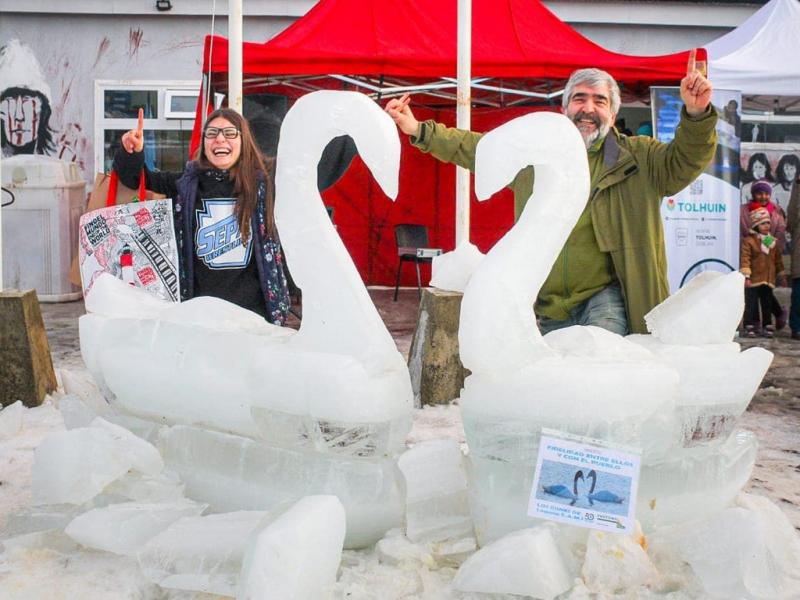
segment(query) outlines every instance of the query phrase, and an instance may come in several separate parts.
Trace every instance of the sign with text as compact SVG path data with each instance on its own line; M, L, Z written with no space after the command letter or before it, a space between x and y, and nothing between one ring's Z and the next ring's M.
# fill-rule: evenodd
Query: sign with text
M79 264L84 296L88 293L97 277L104 273L109 273L166 300L179 301L178 264L177 246L173 224L171 199L159 199L105 207L85 213L80 220Z
M635 506L640 467L640 455L630 449L620 450L581 440L556 431L543 430L527 515L577 526L619 533L630 533L635 529Z
M715 89L711 99L720 116L716 125L718 142L714 156L704 172L685 188L665 198L660 206L664 230L670 291L675 292L697 274L706 270L715 270L726 273L739 268L739 178L741 123L741 92ZM651 87L651 96L656 139L664 143L672 142L679 124L682 105L679 87Z

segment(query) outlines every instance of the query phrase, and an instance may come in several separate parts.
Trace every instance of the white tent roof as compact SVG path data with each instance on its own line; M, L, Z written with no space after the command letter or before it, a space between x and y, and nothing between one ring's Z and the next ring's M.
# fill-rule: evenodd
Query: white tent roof
M751 95L800 95L800 0L771 0L737 28L706 46L709 59L709 77L715 88L738 90Z

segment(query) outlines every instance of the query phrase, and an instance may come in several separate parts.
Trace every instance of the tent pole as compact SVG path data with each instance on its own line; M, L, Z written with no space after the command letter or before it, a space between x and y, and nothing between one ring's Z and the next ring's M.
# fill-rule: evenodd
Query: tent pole
M242 0L228 0L228 24L229 46L229 67L228 90L228 106L241 114L243 109L242 87L243 55L242 44L243 40L242 31Z
M458 25L457 90L457 117L456 126L461 129L469 130L471 118L470 112L471 104L471 0L458 0ZM457 166L456 181L456 222L455 226L456 246L463 242L469 242L470 220L470 185L469 170Z

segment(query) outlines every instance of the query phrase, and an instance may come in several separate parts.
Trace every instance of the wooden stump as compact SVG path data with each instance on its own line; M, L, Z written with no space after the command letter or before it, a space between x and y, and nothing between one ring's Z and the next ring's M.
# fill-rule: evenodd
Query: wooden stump
M57 388L57 384L44 325L37 297L34 290L20 291L9 290L0 292L0 405L7 406L19 400L26 406L31 407L40 405L46 395Z
M459 358L458 331L462 294L433 288L423 289L419 310L417 325L412 341L408 362L415 399L415 406L435 404L446 404L458 397L463 386L465 376L469 373L463 366Z

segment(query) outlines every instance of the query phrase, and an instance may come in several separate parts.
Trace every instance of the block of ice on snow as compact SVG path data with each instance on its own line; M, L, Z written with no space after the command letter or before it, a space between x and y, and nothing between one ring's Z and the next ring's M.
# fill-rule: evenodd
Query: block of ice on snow
M134 471L130 471L107 486L101 495L104 499L110 500L106 504L118 503L128 501L156 503L175 501L182 498L185 486L176 475L165 470L155 476L147 475Z
M481 549L464 562L453 581L453 588L463 592L494 594L511 594L549 600L570 589L575 573L574 558L557 542L557 530L551 523L511 533Z
M398 465L404 476L406 485L406 535L413 542L442 540L472 535L473 527L469 509L466 479L462 463L462 455L458 442L451 439L424 441L407 451L398 459Z
M650 311L645 317L646 326L652 335L667 344L693 345L726 343L732 340L741 318L744 307L744 276L737 271L725 275L714 271L705 271L692 279L686 285Z
M464 239L453 251L432 258L432 273L430 285L440 289L458 292L463 292L473 272L484 258L484 254L473 244Z
M160 446L167 466L176 472L186 485L186 495L195 500L209 503L211 510L219 512L243 509L268 510L288 501L295 501L305 496L323 494L336 495L344 505L347 516L346 548L364 547L375 543L388 530L402 525L405 507L405 488L403 478L394 460L347 458L313 452L272 447L243 437L176 425L163 434Z
M783 512L768 499L757 495L741 494L735 505L707 519L691 522L664 534L659 541L671 548L690 564L710 598L740 598L772 600L788 600L800 597L800 537Z
M98 416L96 412L91 409L76 395L68 394L58 399L58 408L64 421L64 425L67 430L89 426L92 421Z
M341 556L346 527L344 507L335 496L309 496L301 499L276 518L265 523L251 535L245 555L236 595L237 600L267 600L275 598L298 600L320 600L331 597Z
M592 592L611 595L624 592L630 589L654 583L658 576L657 570L641 544L642 534L624 535L600 531L591 531L587 543L584 561L581 572L584 582Z
M64 530L74 540L84 546L117 554L132 556L148 541L157 534L163 531L180 518L199 516L207 506L185 499L181 499L166 503L149 503L133 502L111 505L90 510L74 518Z
M165 588L204 592L234 597L247 541L251 533L256 530L266 513L262 511L239 511L231 513L218 514L201 517L185 517L177 521L147 542L137 555L141 569L147 578Z
M108 485L132 469L151 475L157 475L163 468L163 461L155 447L122 428L107 422L98 417L93 421L91 426L51 434L44 439L34 452L34 464L32 470L32 491L34 504L59 504L64 503L81 504L97 495Z
M65 394L75 396L81 400L83 404L97 415L104 416L111 411L107 401L90 374L83 372L78 372L62 369L59 372L62 384Z
M16 435L22 429L23 423L23 415L26 409L21 401L17 401L1 409L0 412L0 440L7 439Z

